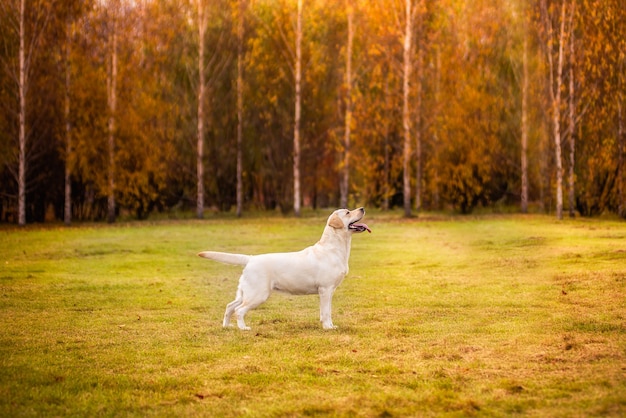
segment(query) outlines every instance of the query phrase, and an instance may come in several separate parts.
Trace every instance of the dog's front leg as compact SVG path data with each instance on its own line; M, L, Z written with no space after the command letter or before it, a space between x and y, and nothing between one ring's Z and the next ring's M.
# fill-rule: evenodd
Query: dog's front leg
M320 320L322 323L324 329L336 329L337 327L333 325L331 317L331 305L334 288L321 288L321 286L318 290L320 298Z

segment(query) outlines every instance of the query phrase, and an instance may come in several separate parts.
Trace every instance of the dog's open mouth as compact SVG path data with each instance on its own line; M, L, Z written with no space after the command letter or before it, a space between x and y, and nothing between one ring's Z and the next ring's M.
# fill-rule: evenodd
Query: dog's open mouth
M348 228L354 232L360 233L365 231L367 230L370 234L371 232L371 231L369 227L364 223L359 223L355 221L356 222L350 223Z

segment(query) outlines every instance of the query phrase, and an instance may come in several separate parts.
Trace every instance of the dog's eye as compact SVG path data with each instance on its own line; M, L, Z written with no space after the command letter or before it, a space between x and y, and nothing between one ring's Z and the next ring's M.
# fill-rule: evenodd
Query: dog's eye
M344 214L349 215L350 213L350 211L346 211L346 213Z

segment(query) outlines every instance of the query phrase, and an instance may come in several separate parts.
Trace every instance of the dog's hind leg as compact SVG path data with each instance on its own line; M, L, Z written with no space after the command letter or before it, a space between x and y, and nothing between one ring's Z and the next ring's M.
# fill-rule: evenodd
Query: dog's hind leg
M230 325L230 319L232 316L235 310L243 303L243 299L241 295L241 293L238 289L236 299L228 304L224 315L223 323L223 327L229 327Z
M246 325L244 317L248 311L257 307L267 300L270 294L270 289L264 289L261 291L257 290L256 292L242 292L243 301L238 306L234 308L235 313L237 316L237 321L238 327L242 330L250 330L251 328ZM247 296L251 294L248 298Z

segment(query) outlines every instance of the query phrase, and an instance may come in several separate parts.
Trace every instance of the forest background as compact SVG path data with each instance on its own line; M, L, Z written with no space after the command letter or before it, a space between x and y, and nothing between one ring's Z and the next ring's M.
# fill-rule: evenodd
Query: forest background
M542 210L562 217L564 211L589 216L611 211L625 218L626 9L619 0L178 0L11 0L0 3L0 220L18 223L58 219L114 221L121 213L143 218L157 211L193 211L201 218L206 210L235 211L266 209L300 213L301 207L347 206L358 202L383 208L402 207L406 216L421 210L453 209L467 214L477 207L516 205L521 211Z

